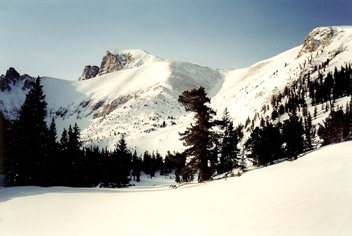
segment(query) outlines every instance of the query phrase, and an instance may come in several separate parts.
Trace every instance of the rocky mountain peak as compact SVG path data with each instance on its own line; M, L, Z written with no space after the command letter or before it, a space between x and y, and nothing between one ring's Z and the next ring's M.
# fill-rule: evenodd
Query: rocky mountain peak
M92 78L99 75L103 75L109 73L126 69L130 69L137 68L143 65L159 61L163 61L163 59L157 57L143 50L139 49L127 49L125 50L108 50L102 59L100 67L94 66L86 66L83 71L82 75L79 78L79 80L84 80Z
M79 77L79 81L83 80L87 80L88 79L93 78L97 75L99 71L99 67L94 65L93 66L89 65L86 65L84 69L81 76Z
M10 67L7 71L5 75L5 78L11 80L15 79L21 76L20 75L15 69L16 68Z
M115 54L108 50L102 60L98 75L101 75L109 73L123 69L133 62L135 60L134 59L130 53L123 53Z
M304 53L311 53L318 50L319 49L326 47L330 44L335 32L334 31L333 27L318 27L311 31L306 37L304 41L303 46L299 54L299 56L303 54Z
M18 83L18 82L23 81L22 88L22 90L25 90L31 88L34 78L26 74L22 75L21 75L17 72L15 68L11 67L6 71L6 74L0 76L0 91L10 91L12 86L13 86Z

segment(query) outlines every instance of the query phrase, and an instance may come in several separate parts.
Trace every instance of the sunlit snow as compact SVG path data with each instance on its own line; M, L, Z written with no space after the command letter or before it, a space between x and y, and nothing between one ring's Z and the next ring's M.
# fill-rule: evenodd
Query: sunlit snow
M189 184L176 189L168 188L169 180L163 183L162 178L154 182L149 180L141 186L123 189L96 189L53 187L49 188L31 187L16 187L0 189L0 235L149 235L230 235L352 235L352 229L352 141L339 144L327 146L304 156L295 161L289 161L263 168L250 171L241 176L200 184Z

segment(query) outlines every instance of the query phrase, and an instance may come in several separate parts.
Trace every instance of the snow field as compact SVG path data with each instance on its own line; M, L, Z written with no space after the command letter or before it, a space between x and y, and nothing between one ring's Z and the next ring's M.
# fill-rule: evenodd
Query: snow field
M0 188L0 235L352 235L352 157L352 141L339 144L327 146L306 155L293 162L288 161L275 165L247 172L241 176L200 184L190 184L174 189L169 189L158 180L156 187L150 179L151 187L144 186L121 189L79 189L58 187L50 188L26 187Z

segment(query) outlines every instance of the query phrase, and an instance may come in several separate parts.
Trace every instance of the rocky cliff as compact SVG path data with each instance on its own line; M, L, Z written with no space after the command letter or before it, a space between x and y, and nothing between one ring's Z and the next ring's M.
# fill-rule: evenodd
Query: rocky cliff
M97 75L99 71L99 67L97 66L86 65L84 69L81 76L79 77L79 81L83 80L87 80L88 79L93 78Z

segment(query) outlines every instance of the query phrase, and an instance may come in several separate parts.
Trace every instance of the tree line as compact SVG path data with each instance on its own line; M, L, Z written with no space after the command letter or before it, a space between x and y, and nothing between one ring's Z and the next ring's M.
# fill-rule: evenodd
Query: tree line
M7 121L0 111L0 126L1 136L0 149L3 171L9 184L13 186L26 185L88 187L99 185L105 187L121 187L128 186L131 178L138 182L142 171L152 178L158 170L163 176L171 173L176 164L169 158L164 158L157 152L145 152L142 157L138 156L136 151L131 152L123 135L118 142L114 150L110 151L96 147L83 147L80 141L80 130L77 124L64 129L59 139L54 121L53 119L48 127L45 120L47 114L45 98L39 76L32 85L31 89L28 93L24 102L20 109L18 118L13 121Z
M258 113L252 121L252 126L248 127L251 121L248 117L245 126L240 125L241 130L235 130L226 110L222 121L212 119L216 113L209 107L210 100L206 95L204 88L194 89L190 91L184 91L179 97L179 102L184 105L185 109L195 113L194 122L185 132L179 134L187 150L177 155L180 160L189 160L178 171L184 181L192 180L194 174L198 172L198 181L203 182L211 179L215 175L237 168L245 169L245 162L239 158L239 151L237 147L242 134L242 128L246 128L251 135L245 143L246 158L258 166L265 166L273 163L277 160L284 158L292 160L297 158L299 154L314 148L313 142L319 137L324 145L352 139L352 112L351 101L346 106L344 110L341 106L336 112L334 106L335 99L352 95L351 80L352 76L351 65L347 65L339 70L335 69L334 74L328 72L324 79L320 72L317 79L312 81L309 74L301 77L291 88L285 87L284 91L271 99L272 111L271 117L261 118L259 126L255 126L255 121L259 116ZM325 112L330 111L330 115L319 127L318 132L312 124L312 116L308 111L307 98L311 99L311 104L315 106L314 119L317 115L317 104L329 101L325 106ZM222 132L221 136L215 132L214 128L220 125ZM289 116L281 123L279 118L285 114ZM271 108L265 104L262 109L264 113ZM329 63L323 64L322 69Z
M259 126L254 127L254 119L250 128L248 119L245 125L235 126L226 108L221 119L215 119L216 112L210 107L210 101L203 87L185 91L179 96L178 101L189 111L195 113L193 122L185 131L180 133L180 139L186 148L182 153L167 153L164 158L157 152L150 153L146 151L142 156L138 156L136 150L132 153L122 135L114 150L100 149L96 147L83 147L80 141L80 130L77 124L64 129L58 140L54 119L48 127L45 121L47 115L45 97L39 77L35 80L20 110L18 119L8 122L0 112L0 131L5 140L0 140L0 154L5 163L4 171L8 180L11 185L32 185L51 186L55 185L72 186L92 186L121 187L128 186L131 179L139 182L142 171L152 179L158 171L163 176L175 171L176 182L185 182L192 181L196 175L199 182L210 180L217 174L231 173L234 168L245 170L246 164L245 153L248 160L259 166L272 164L277 160L284 158L295 159L303 152L314 148L313 142L318 134L325 144L344 141L352 138L352 112L351 102L347 104L345 109L339 108L336 112L332 102L330 106L330 115L319 128L318 133L312 124L312 117L307 108L307 97L311 98L312 104L339 97L349 95L350 91L343 90L339 84L345 84L346 78L351 75L351 67L347 66L339 71L335 70L332 82L330 73L324 78L311 83L306 75L290 88L286 87L278 96L273 96L271 101L272 109L271 120L261 118ZM243 137L244 127L250 135L241 154L238 145ZM315 82L329 94L324 98L317 97L319 87L312 86ZM282 122L278 119L286 113L290 117ZM270 111L270 105L264 105L262 111ZM316 117L316 110L312 116ZM327 111L328 105L324 107Z

